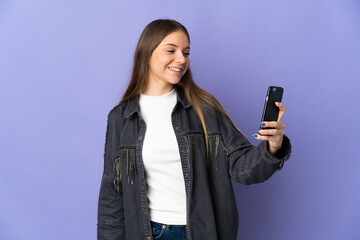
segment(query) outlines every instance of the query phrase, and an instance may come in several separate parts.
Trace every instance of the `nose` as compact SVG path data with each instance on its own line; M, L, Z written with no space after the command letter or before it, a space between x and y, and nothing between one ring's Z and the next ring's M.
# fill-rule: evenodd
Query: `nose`
M187 60L183 53L178 53L176 57L176 62L182 64L186 63Z

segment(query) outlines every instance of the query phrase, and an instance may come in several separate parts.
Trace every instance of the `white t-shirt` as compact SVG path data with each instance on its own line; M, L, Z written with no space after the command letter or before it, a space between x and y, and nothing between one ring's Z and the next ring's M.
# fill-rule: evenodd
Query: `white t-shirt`
M172 124L171 118L171 114L176 103L177 97L175 89L165 95L157 96L149 96L141 94L139 99L141 115L146 124L146 131L144 139L142 154L145 169L150 213L150 217L152 221L168 224L177 225L186 225L186 200L185 185L178 144Z

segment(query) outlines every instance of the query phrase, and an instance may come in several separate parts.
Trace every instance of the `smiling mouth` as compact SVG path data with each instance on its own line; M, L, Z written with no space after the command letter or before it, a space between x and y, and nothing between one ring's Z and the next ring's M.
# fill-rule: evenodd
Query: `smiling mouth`
M169 69L176 72L180 73L182 70L181 68L168 67L168 69Z

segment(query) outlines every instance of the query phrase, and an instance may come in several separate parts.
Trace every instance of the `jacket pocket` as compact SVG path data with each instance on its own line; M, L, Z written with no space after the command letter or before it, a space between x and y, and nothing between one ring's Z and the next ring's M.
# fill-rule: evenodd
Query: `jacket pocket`
M121 196L123 195L122 192L122 188L124 173L127 177L127 183L130 184L134 184L134 180L136 172L135 155L135 148L126 148L120 147L118 157L113 160L113 172L114 174L113 181L116 192Z

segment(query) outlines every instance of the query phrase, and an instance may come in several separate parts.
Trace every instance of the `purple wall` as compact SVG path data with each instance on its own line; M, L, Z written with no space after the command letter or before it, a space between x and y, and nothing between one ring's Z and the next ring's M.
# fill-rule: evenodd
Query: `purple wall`
M96 215L98 194L103 165L103 154L107 113L119 100L130 74L133 53L138 37L147 23L156 18L171 18L179 20L187 27L192 38L191 66L198 84L216 96L223 104L233 119L249 138L258 128L267 85L280 85L285 88L284 103L288 109L284 119L287 135L292 139L293 155L283 169L263 184L248 186L234 184L240 213L239 239L254 240L272 239L283 240L325 239L330 240L351 240L360 239L358 224L360 217L360 157L356 154L359 141L360 114L357 93L360 86L360 2L356 0L310 0L294 1L290 0L190 1L82 1L78 0L50 1L1 0L0 5L0 201L0 239L12 240L35 239L96 239Z

